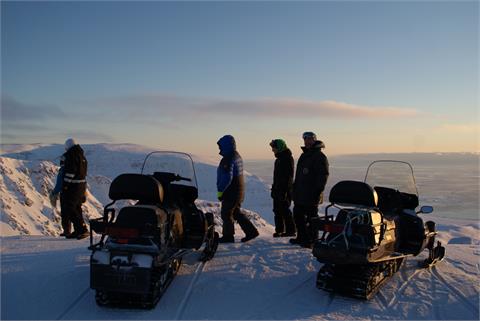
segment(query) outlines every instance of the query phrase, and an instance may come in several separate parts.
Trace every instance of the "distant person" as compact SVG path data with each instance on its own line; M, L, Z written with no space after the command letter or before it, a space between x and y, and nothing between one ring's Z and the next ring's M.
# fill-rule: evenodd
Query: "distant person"
M64 170L64 156L62 155L60 159L60 167L57 176L55 185L49 196L52 207L55 209L57 205L57 202L61 193L63 187L64 175L65 171ZM61 213L61 223L63 231L60 236L68 237L71 233L71 221L70 216L65 213Z
M82 205L86 200L86 189L87 161L84 155L84 151L79 145L75 143L74 139L70 138L65 141L65 148L66 152L63 154L64 160L64 180L62 186L62 190L60 194L61 208L62 217L68 217L73 224L74 231L65 237L69 238L83 239L89 235L88 230L83 218L82 209Z
M303 152L298 161L293 188L294 214L294 218L297 230L297 237L290 239L290 243L299 245L303 247L311 248L314 242L318 237L318 230L312 227L311 223L311 219L318 216L318 205L323 202L323 192L329 176L329 165L327 157L320 149L325 148L324 142L317 140L316 134L312 132L306 132L302 135L304 142L304 147L302 147Z
M271 191L271 196L273 200L273 207L275 227L275 232L272 237L294 237L296 234L296 230L295 225L290 207L292 198L292 190L294 170L294 160L291 152L283 139L274 139L269 143L276 158L274 165L273 181Z
M240 241L246 242L257 237L259 234L255 227L240 209L242 203L244 199L245 187L243 172L243 161L236 149L236 145L234 137L230 135L224 135L217 143L220 150L219 154L223 156L219 164L217 171L217 196L221 203L221 215L223 222L223 234L219 241L221 243L234 243L234 220L238 222L245 235Z

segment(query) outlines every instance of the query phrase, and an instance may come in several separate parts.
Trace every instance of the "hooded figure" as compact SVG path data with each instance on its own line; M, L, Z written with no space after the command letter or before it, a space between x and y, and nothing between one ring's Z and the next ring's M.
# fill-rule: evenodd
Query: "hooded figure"
M64 160L62 190L60 194L61 206L61 215L66 218L66 221L70 220L73 224L74 229L73 233L70 233L70 226L64 226L64 231L66 238L74 238L81 239L88 236L88 230L83 218L82 209L82 205L86 200L86 179L88 163L84 155L84 151L71 137L65 141L65 148L66 152L63 154Z
M294 162L291 151L288 148L284 140L280 139L274 139L269 143L276 158L274 165L273 181L271 191L271 196L273 200L273 207L275 226L275 230L274 237L290 237L295 236L296 230L292 214L290 208L292 197L292 189L294 169Z
M245 185L243 173L243 161L236 149L236 145L234 137L230 135L224 135L217 143L220 150L219 154L223 156L217 169L217 198L222 202L221 211L221 215L223 222L223 234L219 241L222 243L233 243L235 231L234 228L234 220L238 222L245 235L240 241L246 242L258 236L258 232L256 228L240 210L241 204L244 199L245 189Z
M312 132L305 132L303 135L305 146L301 148L303 152L298 161L293 188L294 214L294 218L297 229L297 238L289 240L293 244L298 244L302 246L311 248L314 242L318 237L318 233L310 223L311 219L318 216L318 205L323 202L323 192L329 176L329 166L328 159L321 150L326 147L323 142L316 139L316 135Z

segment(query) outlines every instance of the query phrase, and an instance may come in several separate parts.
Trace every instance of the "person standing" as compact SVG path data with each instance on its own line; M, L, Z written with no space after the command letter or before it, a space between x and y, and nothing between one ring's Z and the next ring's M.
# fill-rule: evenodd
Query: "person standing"
M70 238L82 239L89 236L88 230L83 218L82 209L82 205L86 200L86 179L88 163L84 155L84 152L80 145L76 144L73 138L68 138L65 143L64 164L64 178L60 195L61 209L62 217L69 217L73 225L74 231L65 237Z
M316 134L312 132L306 132L302 135L304 142L303 152L298 161L293 188L294 214L294 218L297 230L297 237L290 239L290 243L299 245L303 247L311 248L314 242L318 237L318 231L311 224L311 219L318 216L318 205L323 202L323 192L329 176L329 165L327 157L321 150L326 147L323 142L317 139Z
M238 222L245 235L240 241L246 242L260 235L255 227L240 209L242 203L244 199L245 187L243 172L243 161L236 149L236 143L234 137L230 135L225 135L218 140L217 144L220 150L219 154L223 156L217 169L217 196L221 203L221 215L223 222L223 234L219 241L221 243L234 243L234 220Z
M291 237L296 235L296 228L290 208L292 196L292 191L294 168L294 162L291 151L287 146L284 140L280 139L274 139L269 143L276 158L274 165L273 181L271 191L271 196L273 200L273 207L275 227L275 232L272 237Z

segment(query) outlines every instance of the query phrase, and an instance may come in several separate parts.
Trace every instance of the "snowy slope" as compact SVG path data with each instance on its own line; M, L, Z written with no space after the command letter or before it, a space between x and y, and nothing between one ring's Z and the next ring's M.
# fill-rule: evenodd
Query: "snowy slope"
M2 145L2 149L5 153L0 158L0 212L1 216L0 231L2 235L58 235L61 231L58 214L59 208L55 211L51 206L48 197L48 193L53 187L58 169L59 157L63 152L63 145L32 144L34 145ZM95 144L91 145L83 145L89 164L87 180L89 195L84 207L85 218L101 216L103 206L110 202L108 192L111 181L121 173L139 173L145 157L151 150L143 146L128 144ZM256 176L246 173L247 195L243 206L259 213L272 224L273 220L271 212L271 201L269 197L269 187ZM199 187L199 198L205 200L216 201L216 165L207 160L194 156L195 164Z
M0 212L1 216L0 227L0 231L2 235L17 235L21 234L42 235L57 235L61 232L59 203L56 208L52 208L48 196L49 191L52 189L57 175L58 167L49 161L25 161L4 157L0 157ZM89 192L87 196L87 201L83 206L84 214L86 218L93 217L98 217L102 210L102 204ZM98 186L103 186L100 180L91 185ZM93 180L99 179L94 176Z
M316 273L321 265L312 256L310 250L287 245L287 239L271 239L271 228L257 216L251 216L261 232L260 237L248 243L222 244L213 260L203 265L197 261L198 253L188 254L178 274L156 307L152 310L101 308L95 305L94 291L89 289L88 240L72 241L59 238L36 236L15 236L1 239L2 267L2 280L1 319L135 320L142 319L170 320L185 319L236 320L240 319L261 320L284 319L329 320L479 320L479 304L478 299L480 292L478 263L480 255L478 225L465 222L455 222L435 218L442 233L441 240L446 244L447 256L445 260L430 270L417 269L416 263L426 255L410 258L395 276L383 286L375 298L368 302L342 297L316 289L315 284Z

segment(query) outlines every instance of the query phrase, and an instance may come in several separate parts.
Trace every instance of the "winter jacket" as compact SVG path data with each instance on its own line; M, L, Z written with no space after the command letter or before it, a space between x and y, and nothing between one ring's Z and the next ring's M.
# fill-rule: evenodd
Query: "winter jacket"
M64 168L64 180L62 190L63 194L64 193L72 194L72 197L78 197L85 198L86 184L86 179L88 163L84 155L83 149L79 145L75 145L67 150L64 155L65 159Z
M225 135L217 143L220 149L220 153L223 157L221 160L217 169L217 192L223 192L222 199L223 201L236 202L240 203L244 200L245 186L243 172L243 161L236 149L235 139L229 135Z
M303 152L298 161L293 189L293 199L296 204L308 206L315 206L323 202L323 193L329 174L329 165L328 160L324 153L321 150L324 146L323 142L317 140L316 143L309 149L302 147Z
M274 166L273 182L271 190L271 195L273 199L278 200L284 200L291 201L293 185L294 163L291 151L288 148L284 150L275 154L276 159Z

